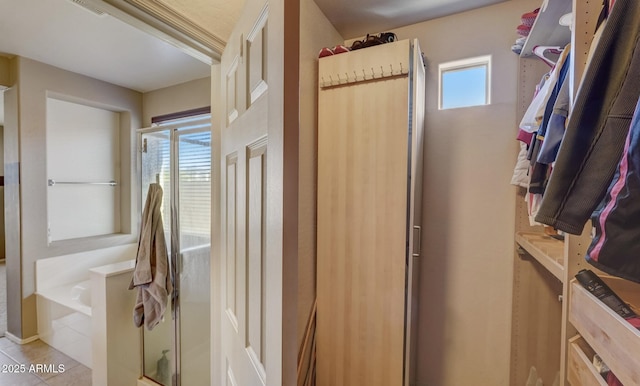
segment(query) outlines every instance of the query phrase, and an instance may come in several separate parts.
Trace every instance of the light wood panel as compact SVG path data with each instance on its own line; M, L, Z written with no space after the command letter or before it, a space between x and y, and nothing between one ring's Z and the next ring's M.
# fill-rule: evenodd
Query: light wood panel
M559 280L563 281L564 262L564 245L563 241L555 239L543 233L531 232L516 232L516 242L549 271Z
M572 8L576 19L573 26L574 30L571 36L572 52L572 62L573 68L569 75L571 101L574 101L585 70L587 65L587 59L599 15L603 5L603 1L591 0L572 0Z
M516 196L516 214L515 225L517 232L515 245L521 247L520 253L514 253L514 272L512 313L510 385L525 385L531 366L536 367L538 373L545 383L551 384L556 375L560 371L562 304L559 300L563 290L562 281L564 266L563 260L564 250L562 241L553 240L545 234L542 226L531 226L525 199L526 190L519 187ZM517 113L518 123L530 103L535 92L535 88L542 76L549 68L537 59L520 59Z
M624 385L640 385L640 332L619 316L611 309L592 295L574 280L571 284L571 298L569 314L569 320L575 327L589 345L601 356L604 361ZM604 281L626 302L630 304L637 310L640 305L640 285L622 279L602 277Z
M337 385L394 386L403 382L407 240L408 180L408 105L409 85L407 75L399 75L321 89L319 94L318 185L318 251L317 384L322 386Z
M545 383L551 384L556 375L560 370L560 358L561 336L560 326L562 319L562 304L559 300L562 290L562 283L534 259L525 257L515 259L518 274L514 276L514 316L512 331L512 367L510 385L525 385L531 366L536 367L538 373Z
M575 336L569 340L569 345L567 379L570 384L576 386L606 386L607 384L604 379L595 368L592 363L592 359L595 353L584 341L580 336Z

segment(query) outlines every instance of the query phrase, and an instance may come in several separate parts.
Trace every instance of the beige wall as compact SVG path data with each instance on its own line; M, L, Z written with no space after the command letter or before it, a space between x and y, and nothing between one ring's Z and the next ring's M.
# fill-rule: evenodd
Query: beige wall
M19 141L18 118L16 113L18 109L18 97L17 86L4 92L5 108L4 143L5 147L4 160L5 185L4 189L5 199L5 240L7 291L7 328L9 332L15 335L21 332L22 293L21 282L21 243L20 236L21 232L20 219L19 153ZM17 66L17 60L12 60L13 72Z
M301 25L307 28L301 28L300 45L300 129L299 144L300 148L299 161L299 200L298 249L299 253L298 272L298 347L302 344L306 327L316 294L316 262L315 258L316 238L317 147L317 95L318 51L325 46L333 46L341 43L343 39L312 0L305 0L300 3L301 11Z
M516 113L518 57L509 50L516 37L515 28L519 23L520 15L539 6L539 1L522 0L505 2L493 6L396 29L398 38L418 37L427 60L427 98L424 159L423 236L424 253L420 273L417 384L446 386L469 385L505 385L509 384L510 336L513 266L514 208L515 190L509 183L516 157ZM487 106L438 111L437 105L438 63L492 54L492 104Z
M34 262L38 259L132 242L136 240L139 207L137 197L135 154L135 130L141 125L142 95L134 91L66 71L25 58L18 58L14 60L17 76L11 95L6 95L13 108L6 111L5 140L7 144L5 159L10 162L6 179L12 184L10 200L15 203L17 213L7 217L6 228L22 230L17 236L18 245L7 251L7 270L10 275L15 275L20 279L8 283L9 296L15 301L8 301L8 332L20 338L28 338L36 334L35 287ZM120 180L122 217L121 227L123 235L82 239L66 242L47 244L46 196L47 192L46 147L46 97L51 94L62 95L70 100L87 103L121 113L121 182ZM9 196L9 185L4 193ZM19 293L19 302L14 300ZM18 173L20 185L17 189Z
M5 243L4 208L4 186L0 186L0 259L5 259ZM0 125L0 176L4 176L4 127ZM0 106L0 109L3 109L3 106Z
M151 118L157 116L199 108L206 107L211 105L211 78L208 77L148 92L143 94L142 109L142 127L147 127L151 126Z
M516 38L515 28L519 23L520 15L539 6L539 0L515 0L480 9L395 29L399 39L418 38L427 60L426 111L423 204L423 257L420 265L419 316L416 385L507 385L509 380L511 311L513 267L514 189L509 183L517 151L516 116L518 57L509 50ZM492 54L492 104L488 106L439 111L437 105L438 63ZM306 239L302 219L314 203L303 204L312 191L315 195L315 160L307 166L301 156L300 239L298 324L306 322L311 295L310 284L314 277L315 262L305 260L306 243L313 249L316 240ZM308 59L301 50L301 63L313 61L310 56L339 36L328 33L333 28L322 25L324 18L303 1L302 26L301 46L308 48ZM301 154L316 154L315 131L311 138L305 128L306 121L315 111L316 95L315 80L301 76ZM317 73L301 70L311 78ZM314 23L305 23L307 16L314 19Z
M0 54L0 86L8 87L12 84L11 79L12 76L11 71L11 60L7 57Z

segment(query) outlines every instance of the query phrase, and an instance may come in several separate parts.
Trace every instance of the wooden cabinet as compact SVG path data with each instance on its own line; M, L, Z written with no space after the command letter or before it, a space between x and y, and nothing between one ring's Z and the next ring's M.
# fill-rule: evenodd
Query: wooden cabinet
M574 280L570 283L571 291L569 320L583 339L602 359L624 385L640 385L640 331L623 319ZM602 277L610 288L636 311L640 311L640 285L623 279L610 277ZM581 385L572 381L572 385Z
M581 236L566 235L563 241L545 235L542 227L529 225L524 189L520 189L517 196L514 271L514 288L512 322L512 340L511 385L524 386L532 366L546 385L552 385L557 376L560 385L607 385L592 364L593 356L597 353L625 385L640 385L640 333L575 282L574 276L580 269L590 269L601 276L605 275L584 261L586 251L591 241L591 225L587 224ZM571 65L569 75L573 100L583 74L590 45L602 2L598 1L545 0L521 54L520 65L519 103L518 119L522 117L544 72L550 69L532 55L532 48L538 45L561 46L571 42ZM640 286L621 279L610 278L606 282L626 301L640 306ZM573 11L574 22L571 30L558 24L559 17Z
M595 354L594 350L579 336L575 336L569 340L569 346L567 372L567 379L569 383L573 385L590 386L606 386L607 384L604 379L592 363L592 359Z
M412 334L414 278L420 246L420 200L422 136L424 121L424 66L417 40L403 40L319 59L317 270L317 385L322 386L358 385L377 386L408 385L413 371L411 364L413 344Z

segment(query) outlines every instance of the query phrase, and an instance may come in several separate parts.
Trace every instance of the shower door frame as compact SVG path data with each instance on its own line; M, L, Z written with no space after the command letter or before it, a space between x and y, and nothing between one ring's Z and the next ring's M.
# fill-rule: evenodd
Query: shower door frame
M141 168L140 179L140 193L143 191L142 155L146 150L143 135L161 132L167 132L169 138L170 176L170 222L171 228L169 233L171 282L173 286L173 291L170 297L170 308L172 323L172 338L171 342L173 350L172 356L173 364L171 368L171 386L181 386L181 345L180 290L180 272L176 269L183 263L179 260L181 252L180 248L179 219L179 141L180 136L188 134L210 132L210 142L213 137L211 131L211 114L204 114L196 116L176 119L176 123L165 123L147 128L138 129L139 160ZM179 129L188 125L184 120L191 118L198 123L208 118L208 127ZM145 373L144 342L144 331L141 329L141 373L143 377L147 377ZM213 150L212 148L210 162L211 174L213 177ZM144 208L144 196L140 194L141 200ZM210 354L211 356L211 345L209 345ZM209 232L211 236L211 227Z

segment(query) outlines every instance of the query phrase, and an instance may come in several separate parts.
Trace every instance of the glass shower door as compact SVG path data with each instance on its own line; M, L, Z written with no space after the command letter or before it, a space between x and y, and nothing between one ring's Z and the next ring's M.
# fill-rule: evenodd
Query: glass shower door
M158 181L164 190L162 211L165 236L171 255L174 285L174 295L166 310L164 320L151 331L143 330L143 375L163 385L210 385L210 306L209 265L211 244L211 172L210 117L199 120L168 125L168 129L154 128L141 133L142 153L142 196L145 200L149 185Z
M150 183L159 183L163 190L163 202L161 207L163 224L167 246L170 253L172 240L171 235L172 228L171 221L172 186L171 149L171 130L161 130L142 134L141 138L142 148L142 202L143 208L146 198ZM167 386L172 385L172 379L176 371L174 332L175 329L171 309L171 300L169 300L163 320L151 332L143 327L143 374L148 378L152 379L158 383Z
M176 190L178 205L179 252L177 258L178 316L179 356L180 385L210 385L210 286L211 212L211 158L210 131L194 131L177 132L177 185Z

